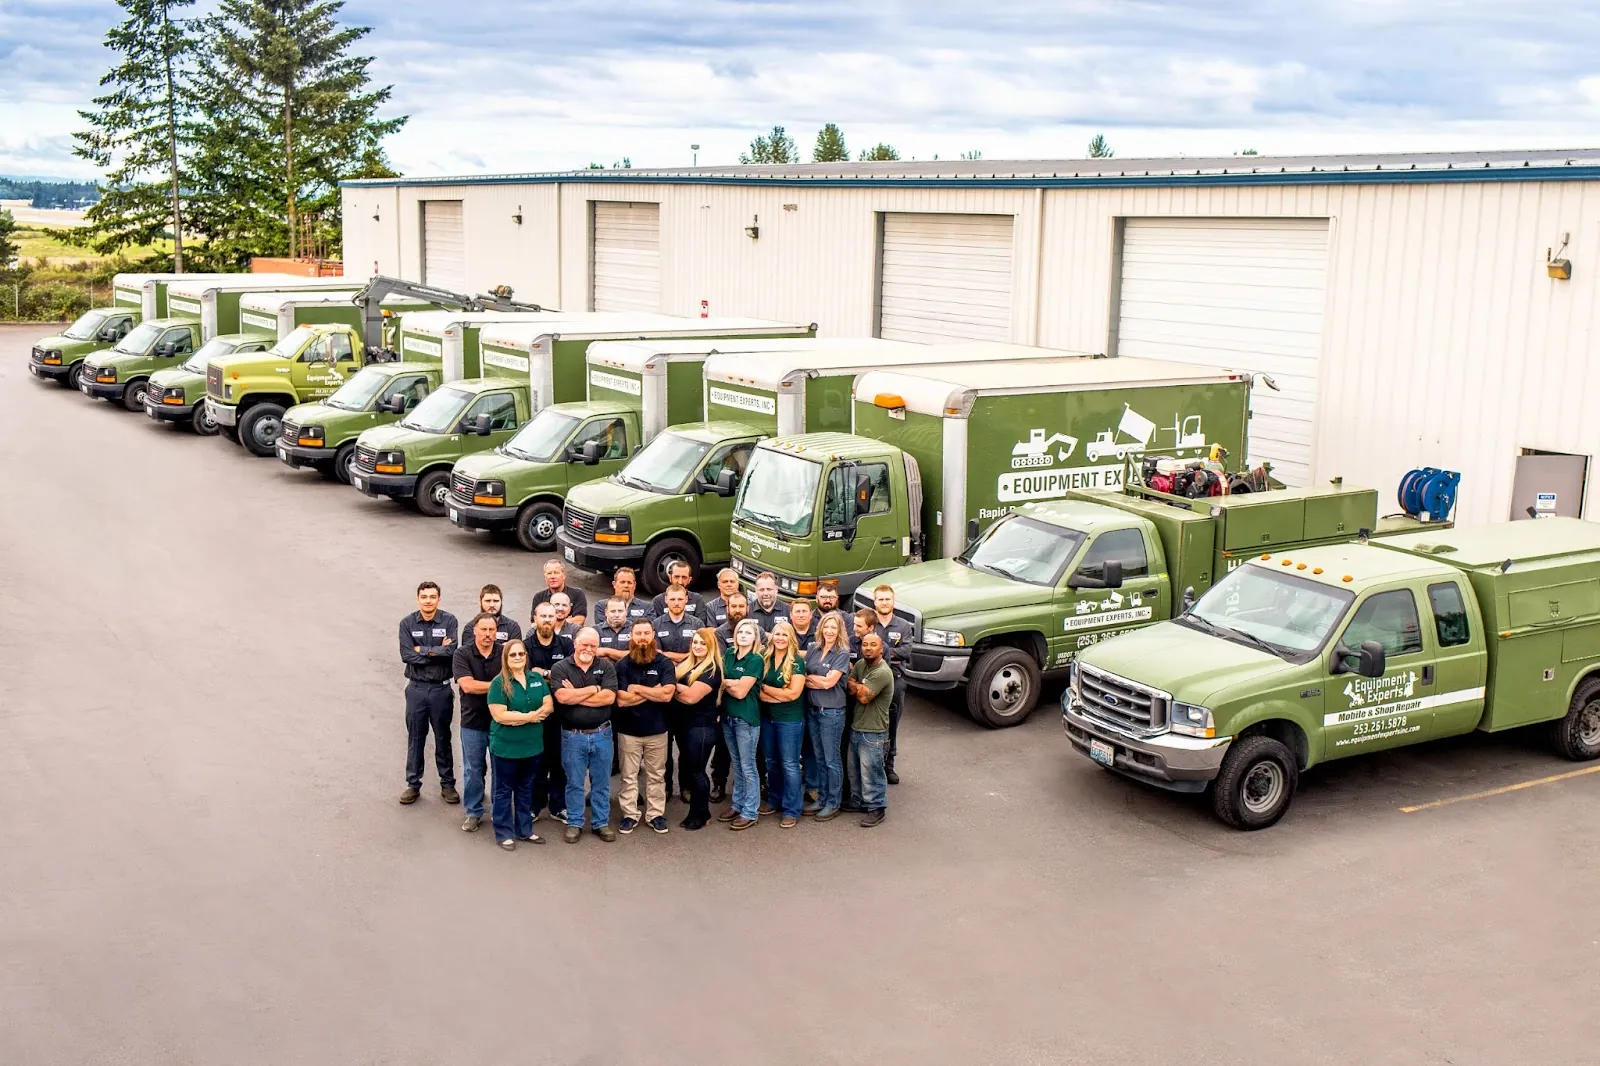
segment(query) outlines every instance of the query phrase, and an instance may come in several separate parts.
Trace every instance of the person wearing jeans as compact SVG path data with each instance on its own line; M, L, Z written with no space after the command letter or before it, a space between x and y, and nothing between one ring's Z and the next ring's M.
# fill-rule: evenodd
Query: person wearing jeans
M715 747L718 730L718 698L721 686L720 660L714 630L708 627L699 630L692 636L687 657L677 665L675 673L675 708L682 717L682 771L689 783L689 811L679 826L690 831L698 831L709 822L710 779L707 773L707 764Z
M763 671L758 696L763 713L762 741L767 757L768 802L759 809L760 814L781 813L781 828L792 828L797 825L802 809L801 749L805 730L805 666L792 625L787 621L776 621L770 633L763 656Z
M804 813L815 815L818 821L828 821L838 815L842 800L844 766L841 754L841 739L845 724L847 692L844 684L850 668L850 654L842 615L834 611L823 616L818 624L815 642L805 655L806 721L812 755L806 767L808 781L816 786L817 800L805 804Z
M728 811L718 816L718 820L728 822L730 830L744 830L756 824L760 794L756 757L761 725L761 711L756 687L764 673L764 664L758 648L761 636L759 624L750 619L744 619L733 629L731 645L723 655L722 687L725 737L732 763L732 802Z
M861 638L861 659L852 667L847 689L856 706L851 736L851 756L849 762L850 808L866 812L859 824L865 828L876 827L885 819L887 796L886 753L890 723L890 711L895 685L891 669L884 659L884 641L876 632L869 632Z
M487 697L493 679L500 675L502 666L502 645L497 641L498 619L493 613L484 612L475 617L469 625L472 640L456 650L452 662L452 671L460 696L460 737L463 759L462 775L465 816L461 829L467 832L476 832L480 827L484 813L485 781L492 723Z
M443 801L450 805L461 802L455 787L451 726L454 715L454 695L449 684L457 634L456 617L440 609L441 590L435 582L424 580L418 585L416 596L418 609L401 620L399 627L399 650L406 678L404 721L407 733L406 787L399 797L401 805L414 804L420 796L426 740L431 727L435 746L435 762Z
M553 703L544 677L528 669L528 652L523 640L512 638L504 645L502 671L491 681L486 698L491 720L489 753L493 763L492 822L497 840L505 851L515 850L517 840L543 845L543 839L533 832L533 816L538 807L535 798L535 783L543 751L543 721L553 713Z
M676 691L675 668L671 659L657 648L655 622L638 618L630 631L630 654L616 663L618 687L614 722L621 754L621 785L619 795L620 833L631 833L640 823L639 780L642 767L645 779L645 821L654 832L663 834L670 831L665 818L667 783L667 763L669 739L667 714Z
M599 636L592 627L584 627L575 638L573 655L554 665L549 679L561 722L561 757L566 776L565 803L567 823L563 839L573 845L581 839L585 808L585 785L587 781L591 831L608 843L617 840L616 830L610 827L610 773L614 751L611 718L617 694L617 675L613 666L597 655Z

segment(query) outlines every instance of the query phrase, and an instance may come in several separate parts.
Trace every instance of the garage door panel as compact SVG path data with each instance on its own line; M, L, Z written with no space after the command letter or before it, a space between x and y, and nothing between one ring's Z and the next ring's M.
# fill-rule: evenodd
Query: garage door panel
M884 214L880 262L878 334L884 338L926 342L974 339L1008 340L1011 334L1012 216L888 213Z
M655 203L593 201L591 245L592 253L591 306L595 311L660 311L661 300L659 224L659 205Z
M1326 281L1327 222L1321 219L1131 219L1124 223L1117 339L1118 353L1271 375L1282 391L1274 392L1260 384L1253 392L1249 459L1272 461L1276 475L1290 485L1309 481Z
M423 251L423 283L462 293L466 288L463 206L460 200L423 201L422 247Z

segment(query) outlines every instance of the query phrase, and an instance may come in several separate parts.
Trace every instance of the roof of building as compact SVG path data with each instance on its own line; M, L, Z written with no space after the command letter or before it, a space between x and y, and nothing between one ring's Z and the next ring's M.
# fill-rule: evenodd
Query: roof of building
M701 337L712 334L728 338L747 336L770 336L782 332L798 334L815 328L814 324L784 323L752 318L720 317L701 319L650 312L551 312L546 314L501 320L483 330L479 337L483 344L504 348L527 348L547 337L558 340L595 339L641 340L653 337ZM419 317L414 315L404 320L407 330L411 318Z
M340 184L351 187L590 182L805 185L1071 186L1330 183L1349 182L1381 183L1416 181L1555 180L1600 179L1600 149L1555 149L1527 151L1481 151L1305 155L1023 160L954 160L747 165L533 172L349 180Z

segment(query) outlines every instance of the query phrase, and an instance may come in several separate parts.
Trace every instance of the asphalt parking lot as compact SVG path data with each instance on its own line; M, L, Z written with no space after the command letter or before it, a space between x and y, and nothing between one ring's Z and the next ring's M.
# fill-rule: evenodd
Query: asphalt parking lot
M478 584L494 580L523 618L543 560L283 466L31 380L23 364L38 327L0 327L0 645L9 650L0 717L0 1063L548 1062L553 1063L1591 1063L1597 1058L1591 1026L1600 958L1592 914L1599 773L1408 813L1400 809L1572 771L1531 736L1476 737L1340 763L1307 777L1290 816L1269 832L1239 835L1213 822L1203 804L1126 783L1068 751L1053 704L1018 729L990 733L938 701L910 701L887 824L868 832L848 820L731 834L720 827L672 833L499 852L490 833L462 834L429 769L421 803L400 807L404 738L395 627L422 576L441 582L446 608L465 619Z

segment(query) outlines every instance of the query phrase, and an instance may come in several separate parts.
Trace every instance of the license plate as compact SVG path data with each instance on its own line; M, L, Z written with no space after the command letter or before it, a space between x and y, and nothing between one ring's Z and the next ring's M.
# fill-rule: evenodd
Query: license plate
M352 485L359 491L364 491L364 482L362 478L354 476L351 477Z
M564 558L569 562L576 562L576 553L574 549L569 547L563 549Z
M81 392L90 396L91 392L89 384L85 382L81 382L79 386Z
M454 508L448 508L448 518L453 524L459 520L459 512Z
M278 457L283 460L287 460L289 457L286 446L280 445L277 448Z
M1115 759L1115 748L1111 745L1098 740L1091 739L1089 746L1089 755L1092 760L1106 767L1113 767Z

